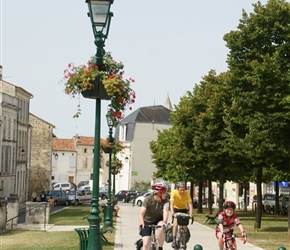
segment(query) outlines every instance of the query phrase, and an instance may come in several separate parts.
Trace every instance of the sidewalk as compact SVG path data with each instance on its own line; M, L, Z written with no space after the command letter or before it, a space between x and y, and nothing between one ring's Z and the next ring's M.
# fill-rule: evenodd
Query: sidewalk
M119 215L121 216L117 218L116 228L115 243L115 250L123 250L127 249L132 250L136 249L134 242L141 238L138 233L138 227L139 223L138 214L141 208L137 206L133 207L131 203L125 203L119 202L118 204L120 208ZM191 233L191 237L187 245L187 250L192 250L196 244L200 244L203 248L203 250L218 250L218 247L214 229L208 227L199 223L195 222L191 225L189 227ZM237 240L238 248L240 250L264 250L261 248L253 245L249 243L243 244L241 240ZM171 250L171 243L165 243L163 247L164 250Z

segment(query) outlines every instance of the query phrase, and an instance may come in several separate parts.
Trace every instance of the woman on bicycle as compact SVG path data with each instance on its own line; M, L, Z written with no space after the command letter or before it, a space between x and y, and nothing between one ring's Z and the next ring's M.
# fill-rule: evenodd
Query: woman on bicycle
M167 224L169 209L169 202L167 198L167 192L168 188L165 183L157 183L152 185L153 194L146 197L144 201L140 210L139 217L140 224L141 230L141 234L143 242L143 250L149 250L150 245L151 233L152 227L147 227L145 226L153 224L156 225L161 225L162 227L157 230L157 235L159 250L162 250L165 238L164 229Z
M218 221L216 229L216 236L218 240L219 250L223 250L223 234L226 234L230 236L233 234L235 224L239 228L244 238L246 238L246 232L245 232L241 223L239 219L235 214L234 212L235 212L236 205L234 202L230 201L226 201L223 205L224 211L220 213L218 217ZM235 246L237 250L236 244L235 242Z
M186 187L185 182L181 181L176 183L176 189L171 193L170 202L170 207L171 213L174 218L173 231L173 241L171 246L175 249L176 243L176 238L178 227L176 215L176 213L180 212L181 213L188 213L188 208L189 210L189 214L191 219L193 216L193 209L192 200L189 191L186 190ZM185 225L184 230L187 231L187 227Z

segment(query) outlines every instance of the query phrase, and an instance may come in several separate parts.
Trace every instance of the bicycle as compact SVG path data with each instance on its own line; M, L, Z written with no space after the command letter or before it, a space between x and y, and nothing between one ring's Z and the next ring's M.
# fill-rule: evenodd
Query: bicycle
M174 249L176 250L183 249L187 249L187 243L189 239L190 235L189 231L187 233L184 228L185 227L187 227L189 223L190 216L188 215L189 214L177 212L176 215L178 227L176 238L176 244ZM193 224L194 219L192 218L191 224ZM186 237L188 233L189 235L188 240ZM189 230L188 228L186 229Z
M224 248L222 249L227 250L234 250L236 249L236 245L235 242L236 242L235 238L242 238L244 239L243 244L247 243L246 242L246 238L244 236L240 235L238 236L234 234L229 235L229 234L224 233L223 236L223 242L222 240Z
M164 227L161 225L156 225L152 224L150 225L146 225L146 227L150 227L152 228L151 233L150 246L150 250L157 250L158 248L158 243L156 235L156 229ZM135 241L136 249L138 250L142 250L143 248L143 244L142 239L139 239L136 243ZM140 225L140 232L142 228L141 227ZM142 241L142 245L141 243Z

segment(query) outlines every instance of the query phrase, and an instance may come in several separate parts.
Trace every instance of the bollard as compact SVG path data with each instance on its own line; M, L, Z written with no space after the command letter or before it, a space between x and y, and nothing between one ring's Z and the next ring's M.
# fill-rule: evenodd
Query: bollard
M203 250L203 247L200 245L198 244L194 246L193 250Z
M277 249L278 250L286 250L286 248L282 246Z
M135 199L132 199L132 205L134 208L135 204Z

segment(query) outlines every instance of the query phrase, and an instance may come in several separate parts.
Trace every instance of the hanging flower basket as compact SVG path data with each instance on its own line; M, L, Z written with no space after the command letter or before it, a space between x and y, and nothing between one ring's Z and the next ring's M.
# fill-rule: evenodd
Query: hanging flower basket
M100 68L92 63L91 59L86 65L82 65L77 67L70 63L64 73L65 93L73 97L76 95L81 93L83 97L93 99L99 98L105 100L110 100L109 106L113 111L113 115L118 121L124 117L124 112L128 106L131 111L131 104L135 103L136 94L131 87L131 83L135 82L133 78L125 79L123 78L124 72L124 67L123 63L114 61L110 53L106 53L104 56L104 65ZM79 113L73 117L78 117L80 113Z
M81 92L81 93L84 98L95 99L100 98L98 99L106 100L110 100L111 98L111 96L109 96L103 84L101 78L100 80L100 76L97 76L95 80L96 81L92 81L92 85L93 85L92 89L88 89Z

